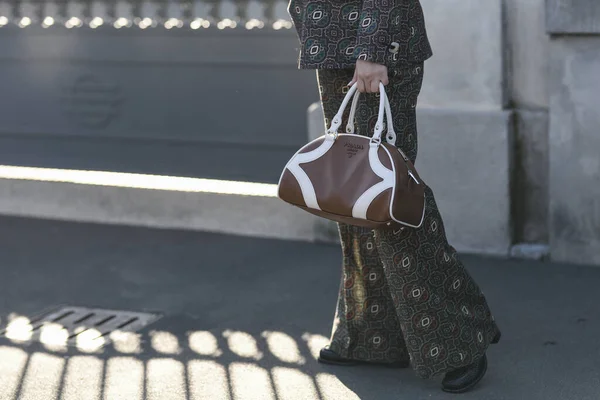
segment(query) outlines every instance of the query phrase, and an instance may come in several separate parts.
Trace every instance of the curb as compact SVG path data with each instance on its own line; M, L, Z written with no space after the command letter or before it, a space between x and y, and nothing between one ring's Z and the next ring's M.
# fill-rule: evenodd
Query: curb
M316 241L315 222L317 218L287 204L275 197L253 196L124 187L102 185L1 178L0 183L0 214L14 216L39 218L80 222L141 226L155 228L194 230L258 237L306 241Z

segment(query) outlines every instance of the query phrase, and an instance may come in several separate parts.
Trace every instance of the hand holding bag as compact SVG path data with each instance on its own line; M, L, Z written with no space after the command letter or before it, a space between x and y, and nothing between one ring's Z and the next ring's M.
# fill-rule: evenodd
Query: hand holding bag
M302 147L287 163L281 175L278 185L278 197L286 202L318 216L338 222L371 228L394 228L400 225L417 228L422 225L425 209L425 185L411 162L401 150L395 146L396 135L393 129L391 109L384 85L380 83L380 100L378 117L372 138L354 134L353 119L359 96L356 82L348 92L325 134ZM342 123L342 116L350 100L354 96L346 133L339 134L338 130ZM387 118L386 142L382 142L381 138L384 128L384 114Z

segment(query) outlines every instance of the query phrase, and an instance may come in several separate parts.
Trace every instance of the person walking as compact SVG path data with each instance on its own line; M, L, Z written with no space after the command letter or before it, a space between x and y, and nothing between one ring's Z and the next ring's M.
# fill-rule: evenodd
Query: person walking
M408 228L372 230L340 223L339 228L343 258L343 269L336 311L329 345L320 351L319 362L338 365L381 364L393 367L412 367L421 378L430 378L443 374L442 391L460 393L470 390L483 378L487 369L486 351L490 344L498 343L501 335L482 291L464 267L456 251L447 241L442 219L431 188L425 187L426 206L423 224L418 228ZM424 75L424 62L433 55L426 31L423 10L418 0L290 0L288 10L300 41L298 68L316 70L325 126L329 126L350 87L356 82L360 92L368 94L361 97L354 122L356 134L371 136L378 116L380 81L384 85L392 107L393 123L397 130L396 145L415 163L417 155L417 130L415 110ZM349 113L346 109L342 126L346 125Z

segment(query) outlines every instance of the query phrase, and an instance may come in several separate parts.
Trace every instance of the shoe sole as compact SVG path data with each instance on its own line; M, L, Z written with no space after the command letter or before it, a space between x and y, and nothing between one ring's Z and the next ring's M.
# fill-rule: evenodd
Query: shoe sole
M470 390L474 387L482 380L485 375L487 371L487 357L484 366L483 371L477 379L468 385L462 388L458 389L450 389L442 387L442 391L449 393L457 394L464 393Z
M499 343L499 342L501 338L501 334L499 331L495 337L494 337L490 343L492 344L496 344Z
M324 359L320 357L317 360L319 363L331 365L342 366L350 366L363 365L380 366L390 368L406 368L410 365L399 363L380 363L361 361L336 361Z
M359 361L336 361L324 359L320 357L317 360L319 363L331 365L344 366L352 366L359 365Z
M487 357L483 366L483 371L479 377L475 380L464 387L459 389L449 389L442 387L442 390L447 393L455 393L453 394L463 393L467 392L475 387L482 380L485 375L487 371Z

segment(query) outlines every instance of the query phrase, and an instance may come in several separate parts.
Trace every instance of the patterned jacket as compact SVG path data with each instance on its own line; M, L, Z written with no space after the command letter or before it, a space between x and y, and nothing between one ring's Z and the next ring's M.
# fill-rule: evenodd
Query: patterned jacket
M433 55L426 31L422 8L418 0L290 0L288 11L296 29L301 44L298 65L302 69L335 69L354 68L357 59L362 59L385 65L389 68L400 67L408 63L420 63Z

